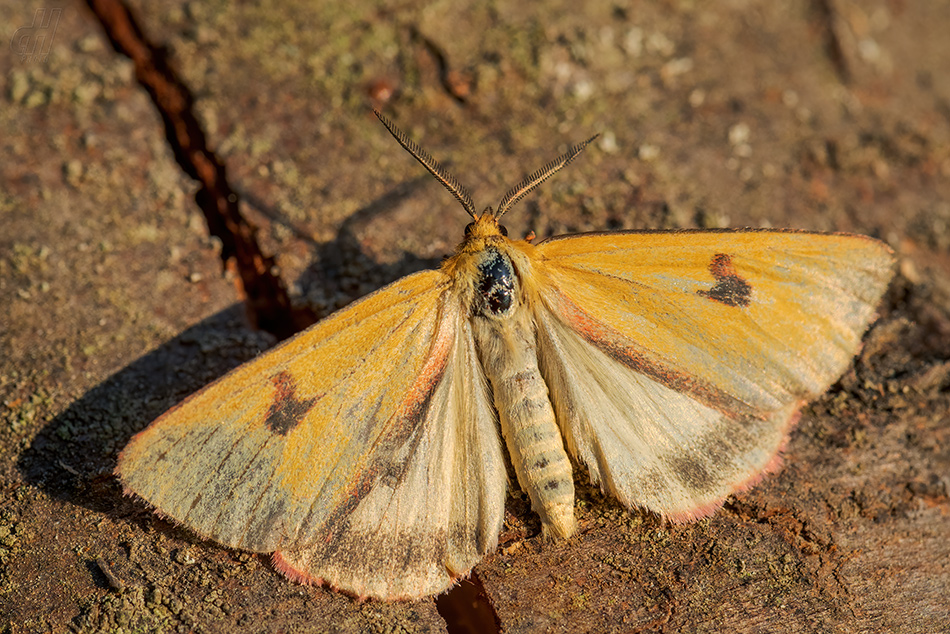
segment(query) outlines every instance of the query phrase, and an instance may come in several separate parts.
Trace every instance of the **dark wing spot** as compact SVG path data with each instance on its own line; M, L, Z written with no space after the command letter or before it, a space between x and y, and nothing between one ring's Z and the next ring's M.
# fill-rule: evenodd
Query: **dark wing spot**
M710 472L699 456L692 457L685 455L673 455L663 457L664 463L673 471L679 481L693 491L700 492L712 491L716 486L719 480Z
M709 265L709 270L717 282L710 291L698 291L698 294L712 300L734 307L744 307L749 305L752 286L737 274L732 264L730 254L715 254Z
M265 418L264 424L271 432L284 436L294 429L303 419L315 403L317 398L298 400L296 393L296 384L291 374L287 372L280 372L271 379L277 389L274 399Z

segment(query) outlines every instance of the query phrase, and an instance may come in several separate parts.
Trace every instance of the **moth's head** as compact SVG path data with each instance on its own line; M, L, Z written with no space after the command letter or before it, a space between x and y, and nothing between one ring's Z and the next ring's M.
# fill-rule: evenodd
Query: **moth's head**
M463 240L456 249L455 254L443 263L442 269L455 283L455 293L462 305L468 307L472 312L486 317L505 317L519 301L520 294L515 259L519 262L525 257L517 252L519 247L508 238L507 229L499 223L498 216L489 206L482 214L474 216L474 220L466 226Z
M497 216L489 206L482 214L475 216L473 221L465 227L463 240L456 250L457 253L473 253L481 251L488 247L507 240L508 232L505 226L500 224Z
M489 207L480 215L475 217L475 220L467 225L464 231L464 236L466 240L484 238L490 238L496 236L508 236L507 228L499 223L498 216L494 214L493 208Z

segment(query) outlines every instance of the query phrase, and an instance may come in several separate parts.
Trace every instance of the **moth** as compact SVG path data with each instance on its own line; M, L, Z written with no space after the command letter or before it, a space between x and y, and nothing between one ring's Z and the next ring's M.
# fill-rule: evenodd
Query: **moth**
M848 367L892 275L893 255L885 244L865 236L770 230L625 231L558 236L538 243L509 239L500 219L521 198L576 157L592 139L523 179L498 204L478 214L467 191L434 159L377 112L395 139L453 194L472 218L456 251L436 270L417 272L376 291L235 370L175 406L134 437L120 455L116 471L125 490L201 536L232 548L273 554L274 567L296 582L325 585L361 598L411 599L444 592L498 544L508 485L505 453L547 536L564 540L576 532L572 460L585 466L594 482L629 508L647 510L679 523L707 517L729 497L778 467L780 452L803 404L824 392Z

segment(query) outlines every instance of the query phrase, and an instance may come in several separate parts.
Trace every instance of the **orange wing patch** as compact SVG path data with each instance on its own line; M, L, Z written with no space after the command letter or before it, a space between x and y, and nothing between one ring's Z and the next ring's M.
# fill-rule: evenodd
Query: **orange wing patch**
M732 307L745 307L749 305L752 287L747 281L738 275L732 263L732 256L724 253L716 253L710 262L709 270L717 282L710 291L703 290L697 291L699 295Z

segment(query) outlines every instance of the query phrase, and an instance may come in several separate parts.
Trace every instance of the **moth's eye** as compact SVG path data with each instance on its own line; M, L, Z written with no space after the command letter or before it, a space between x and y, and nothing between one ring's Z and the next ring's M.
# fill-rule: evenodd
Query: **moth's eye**
M473 228L475 224L476 223L472 222L468 224L467 224L464 229L464 237L466 238L470 237Z
M503 225L499 225L499 229L502 235L506 237L508 236L508 232L507 228Z

